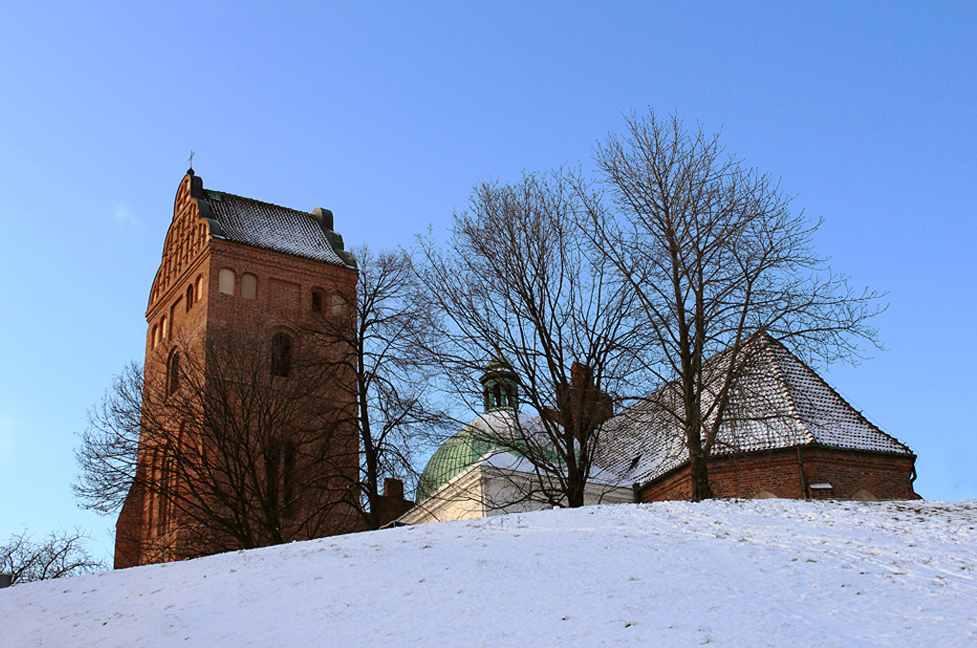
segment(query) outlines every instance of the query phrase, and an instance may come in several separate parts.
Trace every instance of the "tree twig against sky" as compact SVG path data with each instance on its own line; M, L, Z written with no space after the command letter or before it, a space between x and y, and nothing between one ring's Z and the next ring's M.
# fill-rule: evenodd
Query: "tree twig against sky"
M417 478L416 455L431 442L445 423L445 414L434 406L429 393L431 368L424 361L423 348L429 344L433 330L433 316L421 291L410 254L404 251L373 251L365 246L353 251L359 271L355 303L332 304L332 308L338 307L342 315L330 314L322 319L309 339L329 347L341 346L353 350L337 357L345 365L341 370L356 378L336 387L354 390L348 401L355 404L355 410L345 413L349 421L358 431L361 456L359 478L352 487L366 500L363 515L368 528L378 528L382 523L382 479L390 476L413 484ZM352 325L345 318L354 318Z
M12 535L0 548L0 573L12 575L11 584L30 582L83 574L104 570L105 566L103 562L92 557L85 545L87 537L77 530L73 531L60 530L52 532L37 542L26 530L21 533Z
M119 379L94 418L98 427L89 429L78 452L82 470L76 488L84 506L107 512L119 508L123 480L129 475L132 491L146 493L147 525L152 531L145 551L157 559L170 559L236 549L259 547L355 529L356 497L349 484L356 477L358 454L355 435L349 432L332 388L344 367L341 362L322 362L310 348L303 355L283 346L274 332L256 326L212 331L206 342L206 354L200 341L175 340L166 361L153 364L167 369L147 376L139 389L139 369L130 369ZM138 421L138 451L141 461L132 453L133 421ZM108 486L100 500L97 487L103 483Z
M438 248L429 238L422 246L427 262L422 272L434 309L444 317L435 354L456 394L472 405L483 402L477 380L490 360L498 358L518 374L521 408L538 416L538 425L523 426L521 417L514 417L513 429L492 442L515 450L528 460L537 476L538 496L547 502L581 506L608 406L602 394L619 394L622 382L634 376L636 351L641 343L634 330L633 287L614 278L612 266L607 265L575 227L575 214L582 206L574 191L575 177L561 170L546 174L527 173L518 183L483 182L474 188L468 211L456 214L452 235L444 248ZM577 398L570 372L575 363L592 384L588 399Z
M687 131L679 118L629 115L624 136L611 136L596 148L596 160L609 201L605 204L584 191L594 243L603 250L622 282L633 290L644 317L643 331L655 348L654 370L664 389L657 390L658 405L667 410L686 438L695 501L711 497L706 465L739 379L750 359L750 338L762 331L784 342L796 353L812 361L859 360L859 342L879 345L869 319L880 311L879 294L851 289L846 276L835 274L811 247L819 224L790 209L791 199L783 194L776 179L744 166L724 152L718 135L708 135L701 129Z
M113 384L105 393L100 403L88 412L88 425L81 435L81 442L75 453L80 472L71 485L80 507L104 514L117 514L122 507L135 477L140 433L140 421L142 414L143 366L131 361L113 380Z

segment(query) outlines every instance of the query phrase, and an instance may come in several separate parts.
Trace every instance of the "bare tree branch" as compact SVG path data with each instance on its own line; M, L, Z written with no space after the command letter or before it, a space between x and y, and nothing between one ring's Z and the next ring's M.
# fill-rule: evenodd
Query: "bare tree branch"
M587 242L575 225L581 203L574 189L579 178L561 170L548 174L527 174L516 184L483 183L474 187L469 211L456 214L453 234L442 252L430 239L421 242L426 265L420 270L434 309L442 318L435 344L430 350L446 377L445 384L461 402L481 403L481 390L474 381L491 358L499 359L519 376L520 406L536 415L530 419L516 416L506 430L479 430L492 444L512 450L527 461L534 476L534 496L548 503L581 506L602 429L614 398L632 389L642 365L635 360L643 345L637 330L633 288L613 277L612 270ZM572 379L575 365L580 379Z
M337 355L343 371L356 379L335 386L348 392L346 401L353 405L342 414L358 433L361 457L359 475L350 486L363 500L362 515L367 528L376 529L388 520L381 484L386 477L399 479L411 486L417 482L416 458L437 440L450 419L431 399L431 369L422 350L431 344L434 320L415 273L411 256L406 251L384 251L377 253L365 247L353 251L359 270L355 302L338 304L347 319L323 316L308 337L313 344L350 349L349 353Z
M605 252L620 281L632 289L643 314L644 329L655 348L653 370L662 387L651 396L659 408L670 414L683 434L690 461L695 501L711 497L706 462L730 413L729 406L758 346L752 343L758 333L780 340L810 362L857 361L861 356L859 341L880 346L870 319L883 310L878 293L852 290L845 276L833 273L811 244L819 225L790 210L791 198L783 194L774 178L745 167L725 154L718 135L686 130L678 118L630 115L624 137L611 136L596 148L596 160L609 202L584 191L580 194L587 208L590 240Z
M52 532L39 541L35 541L27 531L12 535L4 545L0 546L0 572L12 575L11 584L23 583L97 572L106 569L104 563L92 557L84 543L89 538L76 529L74 531L60 530Z

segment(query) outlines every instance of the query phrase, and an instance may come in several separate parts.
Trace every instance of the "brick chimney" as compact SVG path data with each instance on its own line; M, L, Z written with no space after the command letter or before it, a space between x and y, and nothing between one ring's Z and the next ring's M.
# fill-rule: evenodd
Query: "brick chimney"
M402 480L394 478L384 478L383 492L379 506L380 525L382 526L396 519L413 507L414 502L404 499L404 485Z

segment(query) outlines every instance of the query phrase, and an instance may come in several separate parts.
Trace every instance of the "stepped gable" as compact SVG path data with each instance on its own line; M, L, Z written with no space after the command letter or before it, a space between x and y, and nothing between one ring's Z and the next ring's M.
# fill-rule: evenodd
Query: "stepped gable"
M346 352L335 345L310 344L308 340L326 330L341 337L353 336L354 319L341 316L356 299L356 263L344 248L329 210L318 207L307 213L206 188L201 177L190 168L179 182L161 259L148 301L143 399L136 473L116 522L116 568L190 558L243 545L231 527L250 533L255 542L301 540L360 529L363 519L347 491L335 485L355 482L358 470L356 429L343 413L355 408L353 378L348 371L322 375L302 369L340 362ZM208 367L236 362L263 370L250 386L288 395L289 407L272 421L235 394L249 389L227 373L211 377ZM218 423L180 415L178 402L196 403L231 394ZM393 481L378 504L378 516L384 521L403 510L406 501ZM219 441L241 429L254 430L254 446L245 451ZM233 467L216 480L203 469L193 449L213 445L204 462ZM259 512L238 500L273 502ZM274 469L254 457L273 452ZM310 428L310 416L323 423Z
M915 456L908 447L870 422L822 379L817 373L780 343L767 335L757 336L758 349L731 400L730 417L721 427L712 456L807 446ZM683 438L677 419L661 404L647 399L623 411L608 423L598 464L632 483L645 483L689 462ZM668 397L664 389L658 393L658 398Z
M219 191L204 190L201 202L206 202L210 209L212 219L220 223L221 238L248 245L342 266L348 265L343 257L341 237L331 231L332 222L328 223L329 232L339 239L338 252L316 215Z

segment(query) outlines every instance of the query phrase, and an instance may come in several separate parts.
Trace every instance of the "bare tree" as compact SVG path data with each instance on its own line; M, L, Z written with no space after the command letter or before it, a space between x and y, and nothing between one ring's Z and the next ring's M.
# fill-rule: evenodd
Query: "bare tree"
M355 252L360 271L355 302L338 294L314 294L314 316L290 323L303 339L302 361L294 358L286 376L268 359L274 354L280 364L284 349L273 348L274 336L265 331L237 330L209 343L207 358L197 353L194 341L183 341L178 357L180 382L175 396L166 376L156 376L156 383L144 385L142 367L132 363L117 377L99 405L89 412L89 423L75 456L81 469L73 488L82 507L105 513L119 512L131 487L158 501L163 513L183 520L180 525L220 532L230 546L252 546L319 534L337 506L354 511L363 521L347 528L377 528L397 511L386 510L397 503L384 496L381 486L386 476L416 482L415 454L444 426L445 415L432 406L426 395L428 380L418 351L432 331L431 314L419 292L410 256L404 252L373 252L365 247ZM309 470L292 465L316 466L317 481L285 483L285 461L295 475L310 476ZM144 453L157 452L155 472L137 471L141 437ZM179 443L181 422L187 422L182 434L221 451L210 455L199 446ZM322 504L303 511L304 521L289 500L306 502L313 491ZM205 477L208 484L201 488L194 476ZM353 438L350 448L335 438ZM214 462L217 456L229 459L223 466ZM314 396L332 394L330 403ZM173 362L171 358L160 358L159 366ZM168 535L160 541L164 545L173 541ZM185 530L183 544L192 541Z
M85 507L106 512L118 509L125 480L132 480L120 517L119 537L146 562L270 545L357 529L356 495L348 487L359 466L355 433L343 419L343 395L333 388L348 379L336 357L325 363L320 353L345 353L342 349L306 349L298 354L296 338L281 332L237 326L209 332L207 340L179 340L167 347L167 358L150 363L160 371L148 370L140 390L138 369L130 366L93 416L77 455L83 471L74 487ZM131 452L138 431L138 455Z
M4 545L0 545L0 573L12 575L11 584L23 583L97 572L105 569L104 563L92 557L85 545L86 536L77 530L71 531L61 530L52 532L39 541L35 541L27 532L12 535Z
M812 239L820 224L790 210L791 199L782 193L777 181L726 156L717 135L708 135L701 129L687 132L679 119L630 115L624 137L611 136L596 148L596 156L609 204L583 191L588 216L584 229L631 292L643 311L643 329L655 351L654 371L662 387L649 398L673 420L673 427L684 436L691 472L694 501L712 497L706 465L720 429L729 418L729 407L755 352L763 345L750 343L757 334L772 336L809 361L859 360L859 340L878 346L877 333L868 320L881 310L876 292L852 290L846 276L835 274L812 249Z
M483 389L472 380L483 373L487 360L518 375L519 406L536 416L511 416L504 426L472 426L471 433L482 435L489 444L509 449L524 459L533 478L533 499L554 504L581 506L604 422L611 414L612 400L628 381L638 380L641 340L636 329L632 286L616 280L611 269L578 232L574 215L581 207L573 175L562 170L546 174L526 174L518 184L485 183L475 186L468 211L456 214L452 236L443 251L429 239L422 244L427 265L420 271L435 309L443 318L432 352L443 369L448 387L469 403L482 403ZM501 392L485 394L486 404L513 401Z
M121 509L135 478L140 435L140 421L142 416L143 366L131 361L124 368L122 372L114 377L112 385L105 393L100 403L88 411L88 427L80 434L81 442L74 452L80 471L72 485L72 489L81 507L102 514L117 514Z
M367 504L361 510L367 528L375 529L402 511L386 511L391 504L383 495L381 485L386 476L414 484L417 477L416 458L438 435L448 419L430 398L431 370L422 351L429 343L434 330L434 316L422 295L410 254L404 251L373 251L365 246L353 251L359 270L355 302L332 304L354 319L352 327L338 318L322 317L310 338L324 346L349 348L350 352L334 356L342 371L356 379L344 384L348 392L346 418L358 433L361 454L360 469L352 486Z

